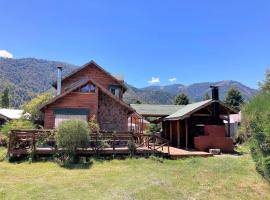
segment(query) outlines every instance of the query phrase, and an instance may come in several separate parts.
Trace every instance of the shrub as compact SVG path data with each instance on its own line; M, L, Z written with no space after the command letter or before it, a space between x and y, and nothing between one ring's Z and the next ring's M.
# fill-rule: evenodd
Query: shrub
M137 147L134 140L132 139L133 140L129 140L128 143L128 147L130 155L131 157L132 155L132 157L136 155Z
M18 119L20 120L12 120L8 122L3 125L0 131L2 134L2 139L0 140L7 142L8 140L9 132L13 129L31 129L35 128L35 126L31 121L23 119Z
M5 160L7 153L7 149L3 147L0 147L0 162Z
M100 129L99 125L96 119L96 116L95 115L91 116L91 117L88 124L89 128L91 133L99 133Z
M58 128L56 132L56 140L58 147L63 148L66 156L62 156L67 160L72 162L76 162L77 155L76 154L76 149L79 148L85 148L88 146L89 142L89 129L87 123L84 122L80 120L66 120L61 123Z
M253 99L242 108L242 126L238 135L242 138L247 138L250 140L251 148L251 154L253 158L256 163L256 167L259 173L261 173L266 179L270 180L270 94L265 93L261 93L256 95Z

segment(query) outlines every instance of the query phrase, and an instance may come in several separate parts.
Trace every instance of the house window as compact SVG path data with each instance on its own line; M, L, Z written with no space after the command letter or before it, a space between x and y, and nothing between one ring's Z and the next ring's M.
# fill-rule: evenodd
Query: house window
M93 84L91 84L90 88L90 92L94 93L96 88L97 87Z
M121 88L118 86L110 86L109 89L111 93L119 98L120 98L120 94Z
M61 109L56 109L54 110L55 116L55 122L54 124L56 129L61 123L62 122L66 120L69 120L74 119L84 121L87 123L88 119L89 111L88 109L84 109L68 108L65 108Z
M89 91L89 84L87 84L85 85L81 87L80 87L79 91L82 93L88 93Z

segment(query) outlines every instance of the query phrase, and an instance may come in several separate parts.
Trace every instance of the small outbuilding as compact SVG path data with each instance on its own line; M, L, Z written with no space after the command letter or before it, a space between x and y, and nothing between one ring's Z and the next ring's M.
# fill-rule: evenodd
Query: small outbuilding
M12 109L0 108L0 126L2 126L5 122L16 119L20 119L23 115L23 110L16 109Z
M169 140L171 145L175 147L189 149L194 149L206 151L212 148L218 148L225 152L233 152L233 140L231 137L229 122L226 127L224 121L230 122L230 114L237 114L237 111L229 107L219 100L218 87L213 86L212 89L212 99L211 99L190 104L177 106L173 105L154 105L132 104L131 107L135 109L137 113L143 117L147 117L151 116L156 117L161 117L156 122L162 122L162 131L161 136L164 138Z

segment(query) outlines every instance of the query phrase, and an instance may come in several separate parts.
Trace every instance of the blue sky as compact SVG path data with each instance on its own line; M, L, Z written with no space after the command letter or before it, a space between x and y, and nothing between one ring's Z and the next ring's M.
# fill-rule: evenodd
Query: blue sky
M114 74L123 74L127 82L138 87L148 86L150 79L160 85L175 83L189 84L203 81L236 80L256 89L257 81L264 79L265 70L270 67L270 1L250 0L158 0L106 0L77 1L33 0L0 0L0 50L5 50L11 53L15 58L32 57L62 61L78 65L82 65L90 60L94 60L110 72Z

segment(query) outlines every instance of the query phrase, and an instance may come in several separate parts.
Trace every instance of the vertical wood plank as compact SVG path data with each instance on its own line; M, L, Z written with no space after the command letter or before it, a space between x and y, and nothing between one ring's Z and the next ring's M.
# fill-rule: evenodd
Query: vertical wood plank
M177 120L177 147L180 148L180 131L179 120Z
M170 144L172 144L172 122L174 121L169 121L170 129L170 138L169 141L170 139Z
M188 120L186 117L185 122L185 144L187 150L188 147Z

